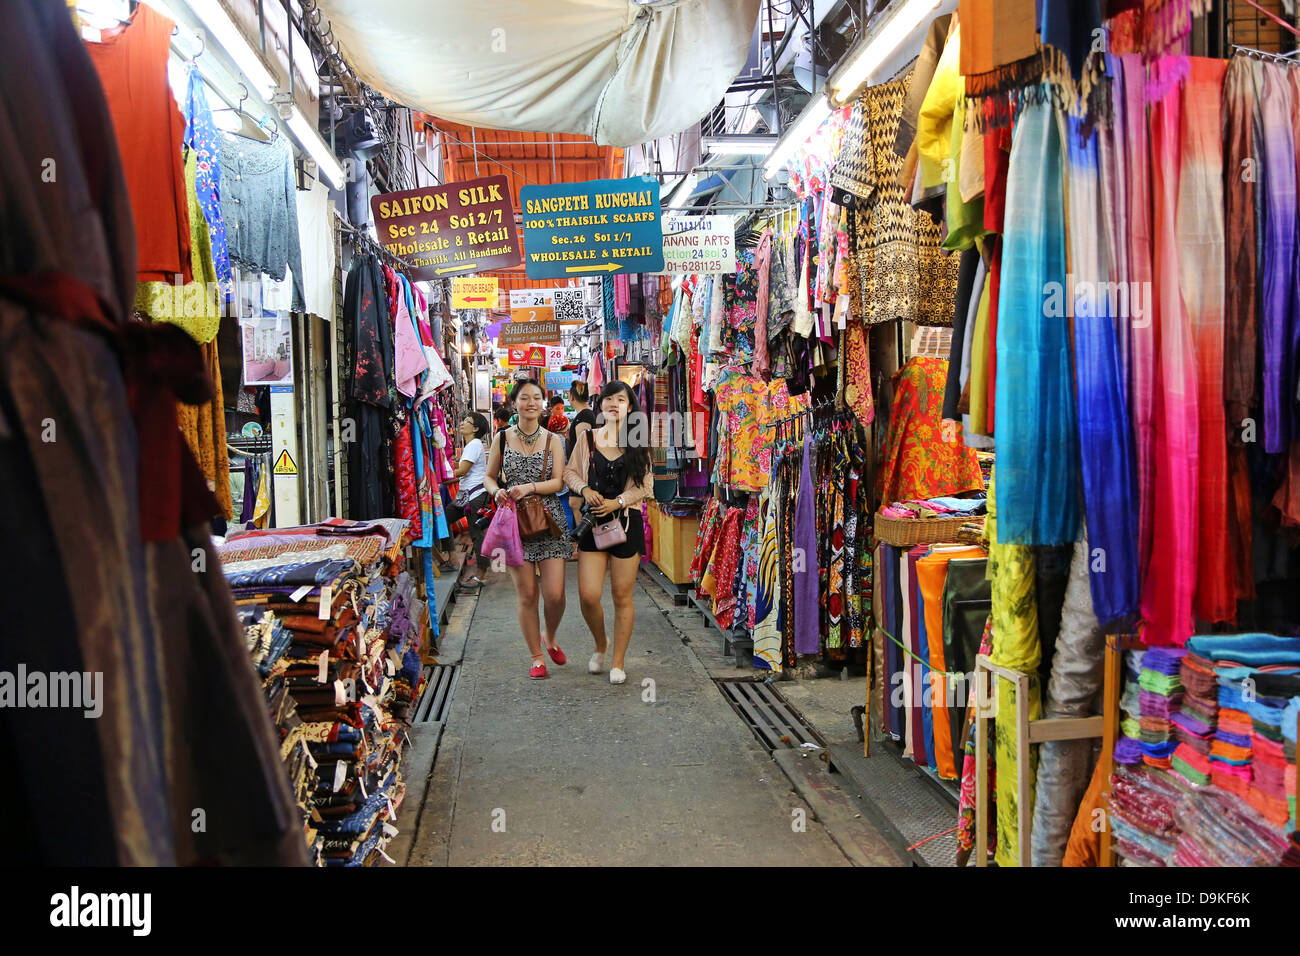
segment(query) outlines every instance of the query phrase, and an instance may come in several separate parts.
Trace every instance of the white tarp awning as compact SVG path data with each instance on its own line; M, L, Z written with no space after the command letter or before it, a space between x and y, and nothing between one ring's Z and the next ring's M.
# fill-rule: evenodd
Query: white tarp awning
M659 0L649 3L609 0L319 0L347 61L364 81L398 103L454 122L493 128L591 135L601 145L630 146L688 128L718 103L745 62L761 0Z

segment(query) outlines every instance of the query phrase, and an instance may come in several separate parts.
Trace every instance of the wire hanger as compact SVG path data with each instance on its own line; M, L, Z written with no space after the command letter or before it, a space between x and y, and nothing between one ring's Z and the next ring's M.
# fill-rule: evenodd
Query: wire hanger
M264 125L262 121L254 120L252 116L244 111L243 104L250 96L246 85L240 81L241 95L237 107L226 107L211 111L214 113L235 112L241 117L241 128L236 131L224 131L231 135L259 142L274 142L278 137L278 129L272 124Z

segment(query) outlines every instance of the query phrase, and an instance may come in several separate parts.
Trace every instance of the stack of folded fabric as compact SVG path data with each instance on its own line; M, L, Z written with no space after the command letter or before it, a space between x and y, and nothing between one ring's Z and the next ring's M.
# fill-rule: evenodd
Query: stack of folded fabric
M1295 789L1295 710L1292 706L1300 695L1300 678L1295 671L1268 671L1237 667L1231 672L1250 693L1243 693L1243 705L1251 720L1252 775L1246 799L1252 806L1273 823L1283 826L1293 822ZM1288 728L1293 738L1288 750L1286 735Z
M397 831L393 825L404 790L399 767L406 722L423 687L423 653L432 623L426 601L420 599L418 584L404 568L405 522L341 522L333 519L322 525L238 535L220 549L227 577L243 615L250 652L267 691L272 717L280 731L287 772L303 807L305 831L312 856L319 866L357 866L373 864Z
M1183 698L1183 686L1179 673L1180 662L1186 652L1182 648L1159 647L1148 650L1144 656L1138 680L1139 690L1139 736L1143 763L1169 770L1177 743L1174 739L1172 715L1177 712Z
M1232 795L1212 786L1185 794L1175 808L1175 818L1179 832L1173 864L1180 867L1275 866L1286 851L1288 842L1281 830Z
M1178 712L1171 717L1178 744L1172 757L1172 770L1190 784L1203 786L1211 782L1210 750L1217 725L1218 706L1218 684L1213 662L1189 650L1180 661L1180 677L1184 686L1183 696Z
M1109 823L1116 842L1116 850L1130 863L1148 866L1166 866L1173 865L1179 834L1174 812L1180 793L1166 781L1140 768L1121 767L1112 774L1111 785Z
M1239 668L1217 667L1219 687L1219 711L1215 736L1210 748L1211 775L1214 785L1243 799L1247 797L1252 777L1252 741L1253 723L1246 709L1245 692Z
M1122 765L1133 765L1142 763L1140 693L1139 679L1142 669L1142 661L1147 651L1133 650L1125 655L1126 680L1120 702L1121 721L1119 738L1116 744L1113 758L1116 763Z
M1290 699L1284 712L1282 726L1284 755L1287 762L1286 776L1285 780L1291 827L1297 827L1297 733L1300 722L1300 695Z

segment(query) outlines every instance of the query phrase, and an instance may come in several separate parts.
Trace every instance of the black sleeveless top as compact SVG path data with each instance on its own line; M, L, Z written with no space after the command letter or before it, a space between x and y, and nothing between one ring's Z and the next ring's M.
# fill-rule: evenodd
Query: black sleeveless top
M607 499L616 499L625 492L627 478L627 457L626 452L613 461L606 458L595 445L594 432L590 432L591 438L588 482L590 487Z
M596 419L594 413L590 408L586 408L576 414L570 426L565 449L566 459L571 458L575 448L577 439L576 428L578 424L586 422L593 430L596 426Z

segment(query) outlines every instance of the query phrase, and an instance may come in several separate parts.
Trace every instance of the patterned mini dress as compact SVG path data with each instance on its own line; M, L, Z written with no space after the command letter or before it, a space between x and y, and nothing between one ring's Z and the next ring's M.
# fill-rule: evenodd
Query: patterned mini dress
M555 520L557 525L564 533L559 538L546 538L523 542L524 561L536 562L553 558L566 559L572 552L572 543L567 530L567 521L556 494L540 496L547 510ZM531 454L520 453L505 443L502 469L507 487L547 480L552 476L542 474L546 447L541 446ZM552 449L552 457L562 453L562 442L554 442L556 447ZM546 441L554 441L548 433Z

